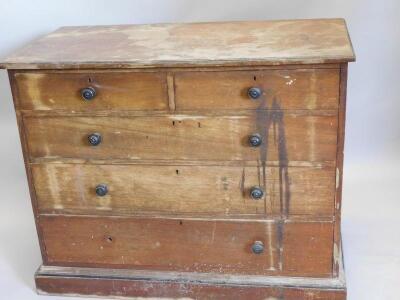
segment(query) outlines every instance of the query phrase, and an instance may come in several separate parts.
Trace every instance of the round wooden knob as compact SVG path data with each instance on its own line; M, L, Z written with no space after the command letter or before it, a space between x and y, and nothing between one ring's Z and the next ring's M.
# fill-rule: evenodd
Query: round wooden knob
M259 241L255 241L252 246L251 248L253 253L255 254L259 254L263 253L264 249L264 245L263 242Z
M108 189L106 185L104 184L100 184L96 186L95 191L97 195L101 197L106 195L108 193Z
M252 87L248 89L248 94L249 98L250 98L254 100L258 99L262 94L262 90L260 88L256 87Z
M101 135L98 133L93 133L89 135L88 136L88 141L90 145L95 146L99 145L101 143L102 139Z
M81 90L81 95L84 100L92 100L96 95L96 90L92 87L88 87Z
M250 146L255 147L259 147L262 143L262 139L260 134L256 133L257 134L253 134L249 136L249 142Z
M251 198L255 200L259 200L259 199L263 198L264 194L264 192L262 188L258 186L255 186L251 188L250 193Z

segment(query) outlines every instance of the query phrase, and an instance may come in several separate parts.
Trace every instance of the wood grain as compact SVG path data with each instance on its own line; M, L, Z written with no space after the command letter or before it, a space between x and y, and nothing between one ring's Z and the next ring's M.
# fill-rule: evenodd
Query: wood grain
M337 109L338 101L339 69L304 69L288 70L283 69L279 70L259 70L228 72L177 72L175 76L176 96L176 102L177 110L237 109L250 109L254 110L271 108L288 109ZM249 99L247 92L250 87L259 87L264 93L258 100Z
M355 58L344 19L315 19L311 20L255 21L204 23L99 26L63 27L54 32L35 41L14 53L3 61L0 66L12 69L29 69L42 68L46 69L97 68L116 68L194 66L215 65L266 65L298 63L306 64L353 61Z
M302 276L305 274L318 272L329 274L332 270L333 249L332 245L333 229L333 225L326 223L314 223L312 226L307 223L290 223L285 225L283 235L283 240L284 250L282 259L286 274L290 274L296 276Z
M336 153L337 127L337 116L303 116L284 114L280 111L272 111L268 113L259 112L246 116L212 117L197 115L177 115L154 117L134 117L130 118L116 117L48 117L44 118L24 117L27 139L31 158L52 157L95 159L124 159L141 160L161 158L165 159L202 160L243 160L280 161L284 165L289 161L334 161ZM94 132L102 134L103 139L102 143L95 147L88 145L87 136ZM248 141L249 136L254 133L259 133L264 140L261 147L250 147Z
M335 169L330 167L319 168L301 167L288 167L288 179L280 180L280 167L267 167L265 177L261 166L248 167L206 166L110 165L77 164L31 164L37 200L40 213L103 215L135 215L140 214L165 215L232 216L239 217L253 215L260 217L301 215L321 217L330 217L333 213L333 208ZM253 186L261 186L265 192L265 199L255 200L250 197L250 191ZM106 184L109 191L106 196L100 197L95 194L95 187L99 184ZM283 190L286 185L288 193Z
M117 110L168 110L167 83L165 72L125 72L117 71L97 72L93 70L84 72L48 72L44 71L36 72L15 72L10 75L14 77L16 96L16 102L17 108L25 110L46 110L61 109L77 111ZM80 93L81 89L92 86L96 91L96 95L94 99L88 101L83 99Z
M207 272L233 274L285 275L298 274L292 263L287 265L285 260L281 261L281 257L287 257L289 252L293 261L307 257L310 265L302 272L302 276L330 277L332 273L332 256L326 254L326 249L332 249L333 244L332 235L333 225L329 222L322 223L318 222L288 223L292 224L288 230L297 239L295 244L281 239L281 234L286 231L286 225L271 221L229 221L182 219L138 218L84 217L49 216L40 216L40 222L46 247L46 258L45 265L88 266L199 272ZM252 254L251 247L255 240L265 243L265 251L261 254ZM302 243L302 247L290 248ZM298 225L303 230L296 230Z
M256 274L276 273L278 268L278 252L276 238L276 228L273 223L251 222L228 222L187 220L132 218L42 216L40 223L43 229L47 255L46 264L54 265L83 266L97 266L123 268L135 268L177 271ZM264 254L257 255L252 253L251 246L255 240L260 240L270 247Z

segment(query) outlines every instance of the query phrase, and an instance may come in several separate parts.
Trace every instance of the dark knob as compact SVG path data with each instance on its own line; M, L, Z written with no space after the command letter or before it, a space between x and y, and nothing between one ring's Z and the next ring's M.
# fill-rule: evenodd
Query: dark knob
M81 90L81 95L84 100L92 100L96 95L96 90L92 87L88 87Z
M249 136L249 142L252 147L257 147L261 145L262 144L262 140L261 135L256 133L257 134L253 134Z
M89 144L93 146L96 146L100 144L102 140L101 135L98 133L92 133L94 134L90 134L88 137Z
M248 89L248 95L250 98L254 100L259 98L261 96L262 92L263 91L259 88L255 87L252 87Z
M251 188L250 193L251 198L253 198L255 200L261 199L264 195L264 193L263 189L257 186Z
M264 249L264 245L263 242L259 241L255 241L252 246L252 250L254 254L259 254L263 253Z
M97 195L103 197L101 196L105 196L108 192L108 189L106 185L104 184L100 184L96 186L95 191Z

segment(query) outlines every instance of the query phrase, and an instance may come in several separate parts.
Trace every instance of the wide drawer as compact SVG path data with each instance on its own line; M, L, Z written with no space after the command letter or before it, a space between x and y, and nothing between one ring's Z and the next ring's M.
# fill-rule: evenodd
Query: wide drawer
M269 108L292 109L337 109L339 94L339 69L284 69L282 70L265 70L213 72L180 72L175 74L175 84L176 106L177 110L235 109L265 109ZM257 88L260 94L256 99L251 98L248 94L250 88ZM257 96L257 93L252 95Z
M332 223L283 223L271 221L228 221L181 219L89 217L41 216L39 222L45 249L46 249L45 265L87 266L204 272L240 274L267 274L330 277L332 272L333 230Z
M241 217L252 216L265 217L273 215L289 215L332 216L334 204L335 172L333 167L316 168L308 167L290 167L286 168L253 166L240 167L232 166L184 166L180 165L170 166L64 164L31 164L39 213L88 214L100 214L129 215L136 214L163 215L230 216ZM250 193L261 190L263 194L259 199ZM95 194L98 187L106 194Z
M143 117L24 117L24 123L29 150L31 158L61 158L104 159L129 159L134 160L157 159L208 160L241 160L280 161L284 164L288 161L334 161L336 154L337 128L337 115L318 115L284 114L273 111L269 113L237 116L207 116L179 115ZM89 144L88 137L93 135L101 136L101 142L96 147ZM262 145L253 148L249 142L249 137L258 135Z
M49 110L58 109L74 111L113 110L123 109L126 110L164 110L168 108L167 86L165 73L147 72L123 72L119 71L99 72L50 72L38 71L36 72L18 72L13 74L15 98L17 108L27 110ZM93 96L93 90L95 92L93 99L85 100L81 93L88 88L92 90L86 97Z

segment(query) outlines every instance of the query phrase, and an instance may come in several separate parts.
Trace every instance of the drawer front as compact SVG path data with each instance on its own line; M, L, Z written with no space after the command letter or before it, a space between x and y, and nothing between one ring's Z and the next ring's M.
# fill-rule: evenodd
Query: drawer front
M281 109L337 109L339 93L339 69L298 69L296 70L275 70L253 71L211 72L183 72L175 74L176 106L178 110L225 109L262 109L279 107ZM261 93L257 99L257 94L252 94L256 99L251 98L248 93L250 88L258 88ZM250 91L256 92L254 89Z
M332 167L319 168L291 167L284 170L277 167L266 167L265 176L262 168L255 166L244 167L222 166L162 166L63 164L31 164L39 211L43 213L50 213L98 215L105 214L128 215L136 214L165 215L228 216L243 217L251 215L261 217L273 215L299 215L332 216L333 212L335 173ZM106 185L106 195L96 194L96 188ZM263 193L259 199L250 196L261 189ZM280 179L281 172L288 172Z
M284 164L288 161L334 161L336 156L337 124L337 116L317 116L285 114L270 115L262 113L259 117L256 113L250 116L232 116L228 117L220 116L209 117L205 116L193 116L121 117L27 117L23 119L31 158L52 158L57 157L91 159L137 159L220 160L245 160L280 161ZM101 134L101 143L96 146L91 146L88 141L88 136L94 134ZM262 141L259 147L250 147L249 138L257 134Z
M261 222L215 221L195 220L126 218L70 217L41 216L39 220L47 256L45 261L46 265L89 266L184 271L242 274L275 274L328 277L332 270L332 246L333 228L331 223L292 223L280 224L269 221ZM253 253L253 248L263 252L257 254ZM256 241L257 247L253 247Z
M14 73L14 88L16 95L16 100L17 108L28 110L51 110L55 109L79 111L92 110L116 110L120 109L129 110L164 110L168 108L167 86L165 73L143 72L145 73L131 72L90 72L86 73L76 72L47 72L38 72ZM85 88L90 88L94 90L95 96L88 101L83 98L82 93ZM87 97L88 99L94 94L89 93Z

